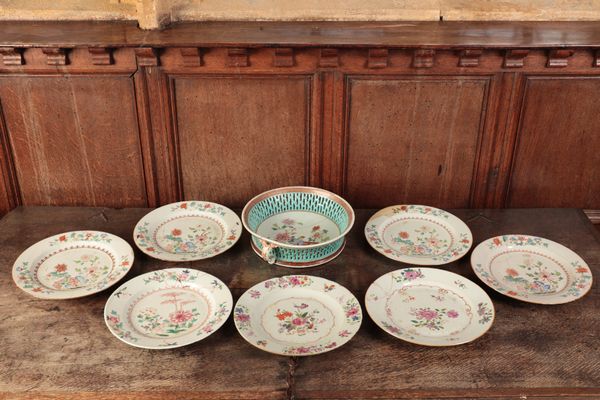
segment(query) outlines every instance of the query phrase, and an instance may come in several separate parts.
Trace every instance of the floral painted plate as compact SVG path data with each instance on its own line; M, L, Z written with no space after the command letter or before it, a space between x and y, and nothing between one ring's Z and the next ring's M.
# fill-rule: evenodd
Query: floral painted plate
M120 286L109 298L104 309L105 321L110 331L122 341L133 346L149 349L164 349L180 347L204 339L224 324L230 314L233 302L230 291L222 281L211 275L194 269L172 268L150 272L136 277Z
M224 252L233 246L238 240L241 234L242 228L240 219L233 211L221 205L215 203L198 201L186 201L166 205L147 214L139 221L134 230L134 240L137 246L145 253L152 257L167 261L189 261L209 258Z
M342 286L332 281L318 277L302 275L293 275L266 280L252 287L241 296L234 309L234 320L239 333L251 344L267 352L282 355L304 356L320 354L337 348L349 341L356 333L361 325L362 317L361 307L353 294Z
M123 278L132 266L134 259L133 249L126 241L112 234L96 231L73 231L52 236L34 244L25 250L16 260L13 269L13 278L17 286L21 289L35 297L45 299L70 299L90 295L101 291L111 286Z
M540 304L560 304L569 302L579 299L590 290L592 283L591 271L582 258L571 250L558 243L539 237L515 234L510 234L491 238L479 244L472 253L471 260L472 268L481 280L496 291L519 300Z
M442 265L458 259L465 255L469 250L472 244L472 235L470 230L464 222L455 216L443 210L432 207L417 205L399 205L385 208L379 211L370 218L365 227L365 235L370 245L381 254L394 260L419 265Z
M429 346L449 346L462 344L473 341L484 334L492 325L495 313L493 305L488 295L475 283L457 274L443 270L431 268L407 268L394 271L381 276L368 288L365 299L367 311L375 323L385 331L398 338L412 343Z

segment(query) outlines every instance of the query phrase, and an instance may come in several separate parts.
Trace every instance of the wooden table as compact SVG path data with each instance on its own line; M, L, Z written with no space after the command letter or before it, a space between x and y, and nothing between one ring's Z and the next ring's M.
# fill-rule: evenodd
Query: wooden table
M246 343L238 334L231 319L217 332L204 341L179 349L156 351L129 347L112 336L103 322L103 306L111 290L79 300L45 301L36 299L20 291L12 282L11 269L15 258L28 246L50 235L77 229L95 229L117 234L132 243L132 229L148 209L123 209L31 207L14 209L0 221L0 398L71 399L104 399L116 397L130 399L235 398L467 398L600 398L600 292L596 283L585 299L561 306L538 306L509 299L486 288L494 302L497 314L494 326L485 336L469 344L447 348L431 348L413 345L396 339L379 329L366 314L359 334L342 348L319 356L301 358L289 358L265 353ZM510 210L454 210L472 229L476 243L503 232L541 235L570 247L588 262L596 278L600 279L600 235L579 209L514 209ZM305 272L334 280L352 290L362 302L366 288L376 277L405 265L387 259L372 250L363 238L363 226L374 210L359 210L355 227L341 256L324 266L310 269ZM237 245L225 254L209 260L177 264L206 271L227 282L236 300L245 289L267 278L289 274L292 270L265 264L250 250L249 237L246 232ZM136 250L136 261L126 280L144 272L176 265L148 258ZM470 269L469 256L443 267L479 282Z

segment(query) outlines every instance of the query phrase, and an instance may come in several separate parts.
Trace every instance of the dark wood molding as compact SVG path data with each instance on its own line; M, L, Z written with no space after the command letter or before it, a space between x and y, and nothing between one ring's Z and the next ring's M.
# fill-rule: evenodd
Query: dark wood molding
M338 67L340 64L338 50L331 48L325 48L320 50L318 63L319 67L330 68Z
M110 65L114 63L112 53L112 49L108 48L100 47L89 47L88 50L91 56L92 64L97 65Z
M67 49L61 48L43 48L42 51L47 57L47 62L46 60L47 65L56 66L62 66L66 65L70 62L67 57Z
M479 61L483 51L482 49L462 49L459 54L459 61L458 65L461 67L475 67L479 66Z
M528 54L529 54L529 50L525 49L511 49L507 50L506 49L503 65L504 68L522 68L524 65L524 61Z
M17 173L14 162L13 155L13 151L11 147L9 133L7 128L3 110L2 102L0 100L0 183L4 183L0 186L5 193L6 200L7 200L6 204L1 204L4 202L0 200L0 215L22 204Z
M25 63L23 55L23 49L19 48L12 48L0 48L0 53L2 57L3 64L6 66L19 66Z
M249 59L250 52L248 48L228 48L227 51L227 56L226 65L229 67L246 67L250 66L250 57Z
M277 22L261 21L212 21L178 23L161 30L140 30L134 22L34 21L2 21L0 30L4 33L0 39L0 46L11 47L62 47L66 48L89 47L153 47L157 48L176 47L226 47L267 46L304 47L423 48L448 48L531 49L600 47L600 28L597 21L438 21L421 21L404 23L377 21L370 22L360 21L281 21Z
M418 49L414 51L412 66L415 68L433 68L435 61L435 50L431 49Z
M181 48L179 49L183 62L184 67L196 67L204 65L202 59L202 54L200 49L196 47L191 47L187 48Z
M294 48L275 48L273 56L273 67L291 67L295 65Z
M140 67L149 67L156 66L160 65L157 49L149 47L144 47L140 48L136 48L135 53L137 65Z
M553 49L549 51L547 67L556 68L563 68L568 66L569 58L573 56L575 50L567 49Z
M375 69L386 68L389 62L389 55L388 49L381 48L368 49L367 67L371 69Z
M600 224L600 209L585 209L587 210L583 210L586 215L590 220L593 224Z

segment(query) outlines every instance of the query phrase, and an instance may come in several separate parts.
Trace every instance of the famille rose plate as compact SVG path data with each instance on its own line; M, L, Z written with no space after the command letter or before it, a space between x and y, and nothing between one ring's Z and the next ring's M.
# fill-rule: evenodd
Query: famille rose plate
M18 287L28 293L38 298L47 299L70 299L86 296L103 290L111 286L123 278L132 266L134 259L133 249L126 241L112 234L96 231L74 231L59 234L45 239L29 247L17 259L13 268L13 279Z
M362 319L361 307L353 294L347 289L332 281L318 277L303 275L292 275L266 280L252 287L241 296L234 309L234 320L239 333L251 344L267 352L282 355L304 356L320 354L340 347L351 339L359 329Z
M479 244L472 253L471 260L472 268L481 280L496 291L519 300L540 304L560 304L570 302L580 298L588 292L592 285L592 275L588 265L576 253L560 244L540 237L516 234L511 234L491 238Z
M163 349L181 347L206 338L224 324L231 312L233 302L230 291L222 281L211 275L194 269L172 268L150 272L139 276L123 284L111 295L106 304L104 312L105 321L110 331L118 338L129 345L149 349Z
M458 259L465 255L469 250L472 244L472 235L470 230L464 222L455 216L443 210L432 207L417 205L397 205L380 210L370 218L365 227L365 235L369 244L377 251L385 256L394 260L417 265L442 265Z
M238 240L241 234L242 226L239 218L231 209L215 203L200 201L186 201L166 205L147 214L139 221L134 230L134 240L136 244L143 252L152 257L166 261L189 261L209 258L224 252L233 246Z
M492 325L495 313L493 305L488 295L475 283L455 273L432 268L407 268L394 271L381 276L368 288L365 299L366 308L373 321L386 332L400 339L416 344L430 346L449 346L462 344L473 341L484 334Z

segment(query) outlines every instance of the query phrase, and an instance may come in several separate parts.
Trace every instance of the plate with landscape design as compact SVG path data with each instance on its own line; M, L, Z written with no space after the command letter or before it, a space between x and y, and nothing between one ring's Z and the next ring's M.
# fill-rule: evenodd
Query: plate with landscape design
M101 291L113 285L125 276L132 266L134 259L133 249L126 241L112 234L96 231L73 231L51 236L29 247L16 260L13 269L13 278L17 286L21 289L35 297L45 299L70 299L90 295Z
M124 342L132 346L150 349L164 349L180 347L199 341L209 336L224 324L231 312L233 302L230 291L222 281L211 275L194 269L172 268L150 272L136 277L120 286L110 297L105 305L104 314L105 321L111 333Z
M481 280L496 291L519 300L540 304L560 304L570 302L578 299L585 295L590 289L592 284L592 275L589 267L580 256L571 250L560 244L540 237L516 234L510 234L491 238L479 244L474 250L471 256L471 264L474 271Z
M335 282L319 277L303 275L291 275L264 281L252 287L241 296L234 308L234 322L241 336L251 344L267 352L283 355L304 356L320 354L340 347L351 339L359 329L362 319L362 310L356 297L348 290Z
M417 265L440 265L449 263L462 257L468 252L472 244L472 235L470 230L464 222L455 216L443 210L432 207L419 205L397 205L380 210L370 218L365 227L365 235L369 244L377 251L385 256L394 260Z
M366 292L365 301L367 312L378 326L391 335L412 343L429 346L453 346L473 341L487 332L493 324L495 312L491 299L478 285L460 275L448 271L431 268L406 268L387 273L373 282Z
M188 261L204 259L223 253L234 245L241 235L242 227L240 219L233 211L226 207L215 203L200 201L186 201L169 204L154 210L143 217L134 228L134 240L137 246L145 253L152 257L167 261Z

